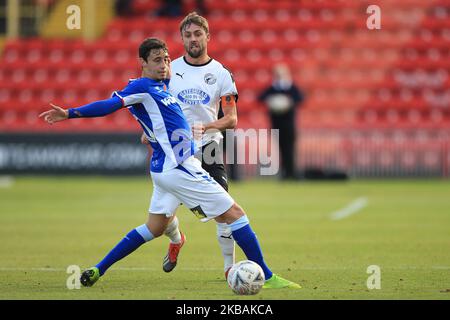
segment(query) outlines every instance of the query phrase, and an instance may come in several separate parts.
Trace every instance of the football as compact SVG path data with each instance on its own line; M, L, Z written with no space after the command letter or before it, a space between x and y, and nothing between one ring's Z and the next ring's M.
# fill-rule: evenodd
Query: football
M233 265L228 274L227 280L228 284L234 293L241 295L254 295L258 293L261 289L265 282L265 278L264 273L261 267L256 263L252 261L248 260L244 260L237 263Z

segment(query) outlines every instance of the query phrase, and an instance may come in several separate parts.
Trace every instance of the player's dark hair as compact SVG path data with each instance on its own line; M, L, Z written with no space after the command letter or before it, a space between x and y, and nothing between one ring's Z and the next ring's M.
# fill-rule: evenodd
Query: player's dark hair
M190 24L194 24L204 29L204 30L208 35L209 31L209 25L207 19L199 15L195 12L191 12L181 21L180 26L180 33L182 33L184 29L190 25Z
M159 50L161 49L167 52L169 51L165 42L157 38L146 38L141 44L139 48L139 57L143 59L147 62L147 59L152 49L153 50Z

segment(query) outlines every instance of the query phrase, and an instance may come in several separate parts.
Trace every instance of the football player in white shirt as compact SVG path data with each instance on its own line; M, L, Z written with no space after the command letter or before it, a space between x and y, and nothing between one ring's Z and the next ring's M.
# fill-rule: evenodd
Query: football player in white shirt
M216 182L228 191L227 175L224 167L220 143L223 137L221 132L227 129L234 129L237 123L237 116L236 103L238 94L234 80L230 72L220 63L209 56L207 50L207 44L210 39L209 26L207 20L193 11L180 22L180 31L185 50L185 55L171 62L171 77L168 89L171 94L176 97L192 129L201 149L202 166ZM175 268L179 252L185 241L185 235L179 231L179 223L176 215L168 226L165 233L171 240L168 252L164 259L163 266L164 271L169 272ZM231 234L231 229L224 223L217 223L217 238L220 245L224 261L224 267L225 277L227 277L228 271L234 263L235 257L235 244ZM221 107L224 116L218 119L218 114ZM143 143L148 143L144 134L141 139Z

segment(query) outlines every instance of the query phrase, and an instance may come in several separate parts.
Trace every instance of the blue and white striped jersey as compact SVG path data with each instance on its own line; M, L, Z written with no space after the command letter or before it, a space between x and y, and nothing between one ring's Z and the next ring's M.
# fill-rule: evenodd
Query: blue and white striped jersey
M197 151L193 138L190 125L188 123L176 99L167 90L168 81L158 81L148 78L140 78L136 79L132 79L122 91L115 91L112 95L122 99L124 108L125 105L142 127L153 149L153 153L150 170L153 172L162 172L176 167Z

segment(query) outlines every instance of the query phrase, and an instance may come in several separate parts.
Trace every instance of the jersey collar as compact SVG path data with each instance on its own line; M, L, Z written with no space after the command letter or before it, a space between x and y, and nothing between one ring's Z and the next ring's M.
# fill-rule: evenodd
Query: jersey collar
M196 67L200 67L208 65L213 59L211 57L206 63L200 64L192 64L187 61L184 55L183 58L183 59L185 63L191 66Z
M156 85L160 85L164 83L163 80L156 80L146 77L142 77L145 79L151 83L151 84Z

